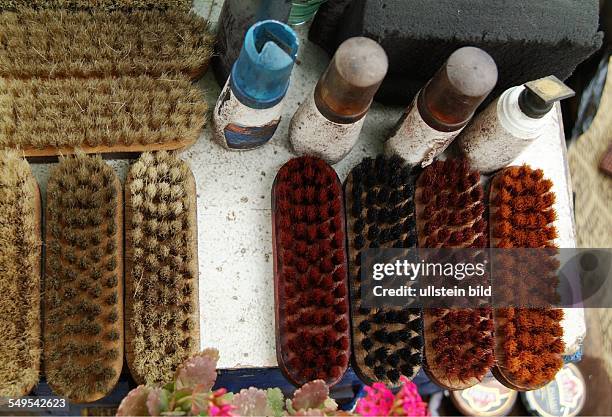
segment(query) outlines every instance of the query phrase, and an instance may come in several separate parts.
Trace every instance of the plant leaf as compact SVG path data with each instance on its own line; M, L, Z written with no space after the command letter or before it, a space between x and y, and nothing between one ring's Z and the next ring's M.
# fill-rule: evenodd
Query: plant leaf
M147 386L141 385L130 391L126 397L121 402L117 411L117 416L148 416L147 398L150 390Z
M282 392L279 388L271 388L266 391L267 395L267 402L270 409L275 417L281 417L284 412L284 396Z
M210 397L210 392L201 390L197 388L193 392L191 399L191 415L198 415L201 413L206 413L208 410L208 405Z
M154 388L149 391L146 401L146 404L149 416L160 416L162 411L168 411L166 406L165 409L162 404L162 394L164 390L161 388Z
M200 391L210 391L215 383L217 375L216 372L216 365L220 355L216 349L207 349L191 357L178 367L175 376L175 386L177 390L185 388L195 388L197 385Z
M232 404L236 407L235 411L238 416L269 416L273 415L273 412L268 405L267 392L253 387L248 388L250 389L242 389L239 393L234 396Z
M317 408L322 408L329 395L329 389L323 380L315 380L304 385L296 391L293 398L292 405L295 410L303 410Z
M323 409L301 409L296 412L295 412L294 416L324 416L326 415Z

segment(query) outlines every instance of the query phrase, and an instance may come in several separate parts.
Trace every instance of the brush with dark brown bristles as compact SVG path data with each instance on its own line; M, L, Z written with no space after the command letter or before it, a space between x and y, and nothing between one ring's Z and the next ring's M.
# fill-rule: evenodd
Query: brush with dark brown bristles
M163 384L170 381L177 367L186 359L200 350L199 318L196 195L196 187L193 175L187 164L168 152L163 151L155 153L145 153L131 166L125 186L126 226L126 358L132 375L139 384Z
M506 249L519 248L538 248L537 252L522 251L517 255L511 252L494 258L502 264L496 267L496 279L500 284L499 293L510 302L510 306L496 310L495 315L497 366L492 370L499 381L513 389L522 391L540 388L552 380L563 364L562 355L565 347L562 339L563 329L560 323L563 318L563 310L551 307L555 300L558 281L555 239L557 234L554 224L556 214L553 206L555 199L551 181L543 177L543 172L525 165L520 167L507 167L492 179L490 201L491 247ZM537 305L537 308L527 308L520 305ZM528 277L529 283L523 283L524 277Z
M38 186L26 161L15 151L0 151L0 293L2 297L0 304L0 331L2 338L0 345L0 397L18 397L28 394L38 382L41 352L40 295L41 271L41 206Z
M411 379L419 372L422 358L422 317L419 309L393 307L383 308L368 308L361 302L361 254L367 248L415 248L417 242L414 213L414 189L411 171L400 157L387 158L380 156L375 159L366 158L351 171L345 183L345 202L347 218L349 264L352 318L353 361L355 370L365 382L371 383L379 381L391 386L397 386L401 374Z
M46 245L47 249L44 288L44 368L48 383L55 393L74 402L91 402L106 396L114 387L121 372L123 361L123 307L122 210L121 185L113 170L99 158L79 154L73 157L62 158L51 174L47 188L46 227Z
M488 241L488 229L484 214L485 210L483 190L479 172L470 170L466 160L449 159L444 161L438 160L424 170L417 182L416 197L416 210L419 248L486 248ZM494 363L493 346L493 324L490 306L480 308L433 308L424 310L425 362L425 369L431 379L441 386L451 390L465 389L479 383Z
M277 356L279 365L290 381L298 386L315 379L322 379L329 385L335 385L347 370L350 357L349 311L344 210L341 184L334 170L324 161L318 158L305 156L290 160L279 170L274 183L272 194L277 339Z

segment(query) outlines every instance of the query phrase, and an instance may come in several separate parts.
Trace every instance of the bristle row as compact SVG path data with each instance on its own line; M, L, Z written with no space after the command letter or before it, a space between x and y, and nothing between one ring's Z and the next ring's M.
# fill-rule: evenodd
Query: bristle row
M424 170L417 182L417 227L419 231L419 246L425 248L485 248L488 244L488 225L484 215L485 209L484 194L480 179L480 173L471 170L466 160L448 159L436 161ZM450 389L463 389L475 384L483 378L494 362L493 348L494 344L492 312L491 307L477 308L437 308L425 310L426 357L428 373L440 383Z
M165 151L154 153L144 153L131 167L125 189L126 195L126 252L128 259L126 275L126 297L128 317L128 362L136 380L151 384L168 382L179 364L199 349L197 241L195 211L195 184L193 176L187 164Z
M113 388L121 370L123 349L122 293L121 222L121 198L118 181L112 169L100 159L79 154L73 157L63 158L51 174L47 189L47 244L49 248L46 259L45 300L45 372L49 383L56 393L78 402L91 401L103 397Z
M380 381L389 385L397 385L401 374L412 379L419 370L422 359L422 318L419 309L399 308L366 308L361 297L361 252L369 248L415 248L417 240L414 215L414 189L411 170L406 167L403 160L396 157L390 159L380 156L375 159L366 158L351 171L345 186L345 193L349 248L351 292L353 313L353 344L358 371L371 381Z
M278 324L282 340L280 350L288 372L295 383L300 385L314 379L321 379L332 384L338 381L347 369L350 355L347 274L345 247L345 226L341 186L336 174L330 166L321 159L310 157L303 157L290 160L279 170L273 192L277 268L276 272L279 301L277 306L282 322Z
M0 397L19 397L28 393L38 381L41 349L40 342L40 260L41 252L39 194L36 182L26 161L13 151L0 151L0 292L4 300L0 305L0 324L3 339L0 345Z
M508 307L496 311L497 345L496 355L499 369L511 383L522 389L532 389L540 387L553 379L563 364L561 355L564 350L562 320L564 310L553 308L558 296L556 292L558 281L557 271L559 264L554 240L558 235L553 223L557 216L554 209L555 195L551 190L553 183L544 177L543 171L524 165L504 169L492 180L491 195L491 238L493 246L499 248L539 248L539 251L528 251L512 252L497 257L500 283L499 294L511 305L534 305L538 308ZM531 283L517 282L517 277L538 277Z

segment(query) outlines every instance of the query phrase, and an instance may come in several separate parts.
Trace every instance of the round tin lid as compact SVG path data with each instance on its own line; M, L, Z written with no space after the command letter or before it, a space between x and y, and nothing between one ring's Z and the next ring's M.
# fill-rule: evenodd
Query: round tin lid
M517 399L517 392L504 386L495 379L491 373L488 373L479 384L464 390L454 391L450 393L452 401L462 414L470 416L501 416L505 415L511 410Z
M567 417L577 416L583 408L586 398L586 387L584 379L576 365L570 363L565 365L557 374L554 380L541 389L526 392L521 394L524 403L530 413L546 417L562 416Z

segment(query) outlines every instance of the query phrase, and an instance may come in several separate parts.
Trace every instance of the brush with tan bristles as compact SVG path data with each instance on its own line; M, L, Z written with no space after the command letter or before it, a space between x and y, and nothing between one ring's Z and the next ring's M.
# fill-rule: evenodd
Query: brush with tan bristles
M97 11L31 10L0 13L0 24L3 40L0 44L0 76L16 78L69 78L115 77L129 75L146 75L166 78L170 76L183 75L193 79L199 78L207 69L213 50L214 38L205 19L195 14L171 10L167 11L143 10L130 13Z
M18 397L27 394L38 383L41 350L40 335L41 227L41 213L40 196L38 186L26 161L22 159L18 153L13 151L0 151L0 292L3 300L0 304L0 331L2 338L0 345L0 397Z
M154 153L145 153L131 166L125 186L126 226L126 350L127 362L133 377L139 383L157 384L169 382L178 366L187 358L200 350L196 206L196 184L189 166L172 154L163 151Z
M123 11L146 10L174 10L189 11L192 5L192 0L0 0L0 10L19 10L23 8L46 9L90 10L105 10L110 11L119 10Z
M182 148L196 142L204 125L207 106L199 89L186 78L162 79L141 76L82 80L78 79L55 80L35 79L25 81L12 79L0 79L0 148L22 148L26 156L46 156L72 153L76 147L88 153L109 153L140 152L144 150Z
M44 366L48 384L56 394L76 402L91 402L106 396L114 387L121 372L123 361L123 319L122 198L120 182L112 169L99 158L79 155L62 158L51 174L47 188L46 225L46 272L44 290Z

